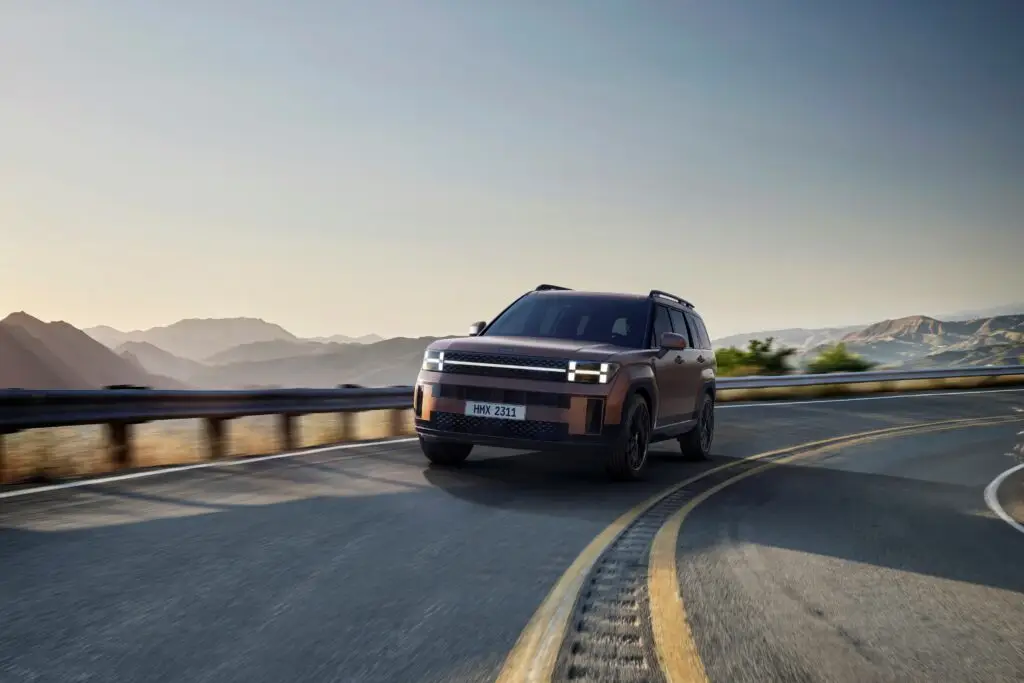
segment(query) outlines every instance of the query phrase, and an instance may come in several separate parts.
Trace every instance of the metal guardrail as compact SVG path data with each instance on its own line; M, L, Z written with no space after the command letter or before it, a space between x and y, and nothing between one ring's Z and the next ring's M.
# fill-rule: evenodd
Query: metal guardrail
M1010 365L955 369L898 370L815 374L719 378L717 382L718 388L733 389L781 388L815 385L836 385L881 382L896 382L957 379L964 378L1009 376L1024 375L1024 365Z
M117 468L134 464L131 425L163 420L204 419L208 458L215 459L225 457L225 422L235 418L264 415L279 415L280 448L287 450L297 447L295 419L306 414L334 413L340 415L342 439L352 437L351 413L382 410L392 411L392 433L402 434L406 411L412 408L413 387L398 386L385 388L287 389L244 391L175 391L140 389L116 389L87 391L0 389L0 482L4 481L5 467L3 435L24 430L96 424L106 425L108 456ZM1005 384L1024 384L1024 365L907 371L878 371L847 373L719 378L717 384L719 401L766 400L795 396L934 389L952 386L975 387Z
M94 424L121 423L130 424L164 420L205 418L211 420L226 420L246 416L269 415L297 416L319 413L344 413L380 410L405 410L411 408L413 386L395 386L386 388L280 389L243 391L198 391L127 389L103 390L36 390L14 389L0 390L0 433L29 429ZM816 386L1018 376L1024 381L1024 365L958 369L900 370L800 375L731 377L719 378L716 383L720 390L743 390Z
M163 420L199 418L222 420L240 417L275 414L296 416L318 413L342 413L389 409L406 409L411 407L413 387L388 387L384 388L284 389L248 391L195 391L138 389L126 390L0 390L0 432L40 428L108 423L140 423Z

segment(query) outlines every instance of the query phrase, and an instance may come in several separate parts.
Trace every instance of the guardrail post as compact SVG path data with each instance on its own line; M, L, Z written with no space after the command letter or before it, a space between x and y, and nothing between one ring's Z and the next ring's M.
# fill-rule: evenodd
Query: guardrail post
M106 424L107 438L107 449L112 463L117 467L129 467L133 462L133 452L131 438L131 424L118 422Z
M225 425L225 420L221 418L206 418L205 423L207 457L212 460L218 460L224 458L226 454Z
M280 438L280 446L282 450L287 451L296 449L296 423L295 416L290 414L279 414Z
M355 413L343 412L339 414L339 438L341 442L350 442L355 440Z
M390 436L399 436L404 435L406 430L405 409L395 409L391 411L390 420Z

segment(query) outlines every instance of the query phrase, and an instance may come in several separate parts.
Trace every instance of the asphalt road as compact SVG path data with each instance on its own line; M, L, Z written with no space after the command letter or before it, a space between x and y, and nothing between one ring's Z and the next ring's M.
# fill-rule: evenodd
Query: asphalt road
M712 463L680 463L668 445L657 447L647 482L613 485L586 455L557 456L482 449L458 472L430 468L413 444L377 446L89 486L0 501L0 681L243 681L247 683L293 681L493 681L520 633L552 586L588 543L621 513L667 486L731 459L835 435L949 418L1024 414L1024 392L995 393L802 404L722 407ZM893 438L777 468L730 486L699 505L681 526L678 561L680 588L701 660L711 681L1023 680L1024 667L1024 537L985 508L983 489L1012 464L1019 424Z

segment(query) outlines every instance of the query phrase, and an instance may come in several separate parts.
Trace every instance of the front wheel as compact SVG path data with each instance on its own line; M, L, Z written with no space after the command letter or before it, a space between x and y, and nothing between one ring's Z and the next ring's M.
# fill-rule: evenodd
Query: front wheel
M714 401L712 395L705 393L698 414L697 426L679 438L680 447L685 460L700 461L709 459L715 428Z
M460 464L466 460L473 448L473 444L428 440L420 437L420 446L424 454L432 463L444 466L454 466Z
M646 466L651 430L650 412L646 402L640 395L632 395L624 412L625 419L621 431L607 456L606 469L612 478L618 480L634 480L640 478Z

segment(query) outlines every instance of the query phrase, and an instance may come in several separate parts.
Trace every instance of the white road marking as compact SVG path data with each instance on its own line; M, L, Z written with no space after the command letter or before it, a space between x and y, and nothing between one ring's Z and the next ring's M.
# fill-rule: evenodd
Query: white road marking
M417 437L319 447L305 450L262 456L204 462L188 465L176 466L70 482L0 492L0 500L60 490L104 484L201 469L236 466L334 451L413 442ZM715 410L756 407L778 407L799 405L837 403L859 401L905 399L912 398L957 396L1015 392L1024 392L1022 388L988 390L964 390L951 392L898 394L834 399L810 399L794 401L769 401L718 405Z
M986 488L984 492L985 502L992 511L1004 521L1018 531L1024 534L1024 526L1011 517L1001 505L998 500L998 490L1001 484L1010 476L1024 468L1024 464L1020 464L1003 472L992 481Z
M0 493L0 500L66 489L90 486L137 479L159 475L170 474L202 469L228 467L315 454L339 450L346 450L412 442L418 440L414 437L410 438L393 439L334 445L262 456L217 460L187 465L169 467L139 472L131 472L123 474L14 490Z
M821 404L866 401L940 397L954 396L981 395L1000 393L1024 392L1024 388L1012 388L1010 389L976 390L963 390L948 392L920 393L895 394L885 395L827 399L809 399L793 401L770 401L726 403L716 405L716 411L728 408L741 408L803 405L810 404Z

